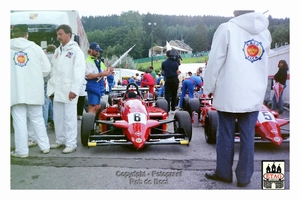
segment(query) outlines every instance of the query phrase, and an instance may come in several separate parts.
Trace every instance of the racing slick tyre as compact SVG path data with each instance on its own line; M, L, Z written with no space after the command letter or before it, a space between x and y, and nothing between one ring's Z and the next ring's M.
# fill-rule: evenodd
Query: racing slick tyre
M216 142L216 135L218 123L218 118L217 111L208 111L208 112L205 118L205 123L204 130L206 142L210 144L215 144Z
M175 121L173 122L174 132L177 133L184 133L191 142L192 136L192 127L191 118L188 112L186 111L177 111L176 113L175 111L174 117Z
M168 104L166 100L164 99L158 99L155 103L155 107L157 107L162 109L166 112L168 112Z
M198 112L198 118L200 115L200 103L199 99L194 98L190 98L189 101L189 106L188 111L191 117L194 110L197 114Z
M189 111L189 102L190 98L189 97L185 97L183 98L182 109L185 111Z
M94 129L95 115L94 113L83 113L81 124L81 142L83 146L88 146L88 144L89 136L93 133Z

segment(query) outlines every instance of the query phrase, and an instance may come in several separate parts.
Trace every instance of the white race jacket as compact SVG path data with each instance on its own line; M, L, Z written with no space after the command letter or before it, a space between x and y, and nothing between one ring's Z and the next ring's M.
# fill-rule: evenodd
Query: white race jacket
M11 64L10 74L11 78L10 83L10 91L11 95L10 106L17 104L44 105L44 82L43 77L47 76L50 73L51 67L50 63L46 55L40 46L36 45L35 43L24 38L15 38L10 40L11 48L10 64Z
M268 54L270 49L271 37L268 27L269 23L267 18L262 14L254 12L238 16L219 26L214 35L211 49L207 66L205 70L204 81L204 94L213 93L213 105L217 110L227 112L234 112L239 113L257 111L261 108L266 91L268 78Z
M54 55L51 61L52 65L51 77L48 82L47 95L50 96L54 93L54 101L56 101L64 103L77 104L78 99L79 95L80 89L83 83L85 74L85 67L86 67L84 54L76 42L70 40L64 47L60 46L55 50ZM72 90L76 94L76 98L71 101L69 99L69 94Z

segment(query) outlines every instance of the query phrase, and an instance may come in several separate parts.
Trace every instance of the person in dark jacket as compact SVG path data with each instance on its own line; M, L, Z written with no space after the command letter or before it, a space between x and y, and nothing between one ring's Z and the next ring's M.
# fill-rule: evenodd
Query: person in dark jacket
M282 99L283 91L286 87L287 74L288 68L289 70L287 62L284 60L280 60L278 64L278 70L274 77L275 82L279 82L283 87L282 91L279 98L279 101L277 102L275 93L272 99L272 110L276 110L277 105L278 107L278 113L281 114L283 113L283 101Z
M167 58L166 60L162 62L162 73L164 74L165 78L165 99L167 100L168 104L168 113L170 110L170 106L171 108L171 113L174 113L175 111L177 96L177 92L179 83L178 76L179 63L178 60L172 58L171 54L171 50L168 50L166 53Z

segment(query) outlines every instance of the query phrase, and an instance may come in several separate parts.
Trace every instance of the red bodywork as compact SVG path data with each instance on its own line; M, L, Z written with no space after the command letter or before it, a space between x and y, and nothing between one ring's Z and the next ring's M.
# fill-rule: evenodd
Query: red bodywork
M145 143L149 140L149 136L152 128L162 126L162 128L165 132L167 129L167 124L162 124L156 119L164 120L168 118L168 115L163 109L152 106L147 106L145 102L139 99L129 99L123 100L121 99L118 104L109 107L101 112L99 119L107 121L111 119L115 119L113 126L122 130L122 134L126 137L127 140L131 141L135 148L140 149L144 147ZM100 132L104 132L108 131L108 124L101 124L101 128Z
M285 119L279 118L279 114L275 111L270 110L267 106L263 105L259 112L258 119L256 123L255 129L255 133L254 138L255 136L256 142L260 141L261 142L265 141L269 141L274 144L274 145L279 146L284 142L289 142L289 135L288 133L288 137L283 138L281 131L281 127L285 125L289 124L289 120ZM205 120L208 112L211 111L216 111L216 110L212 105L211 101L213 100L209 98L203 98L201 99L200 100L200 110L199 121L204 128L205 126ZM239 141L239 137L237 134L236 139L236 141Z

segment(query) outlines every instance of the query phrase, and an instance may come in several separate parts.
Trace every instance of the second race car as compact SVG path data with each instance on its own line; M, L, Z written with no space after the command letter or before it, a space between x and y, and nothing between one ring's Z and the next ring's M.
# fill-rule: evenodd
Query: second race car
M283 133L281 129L285 125L289 124L289 120L280 118L278 112L270 110L267 106L263 105L262 104L255 127L255 132L254 134L255 142L270 142L276 146L280 146L284 142L289 142L289 133ZM218 117L216 109L212 105L213 99L202 95L201 98L194 98L184 97L183 104L183 109L189 112L190 116L192 117L193 112L197 112L199 117L199 122L204 128L205 138L207 143L214 144L216 143L216 135L218 123ZM238 127L236 125L236 134L235 141L238 142L240 140Z

